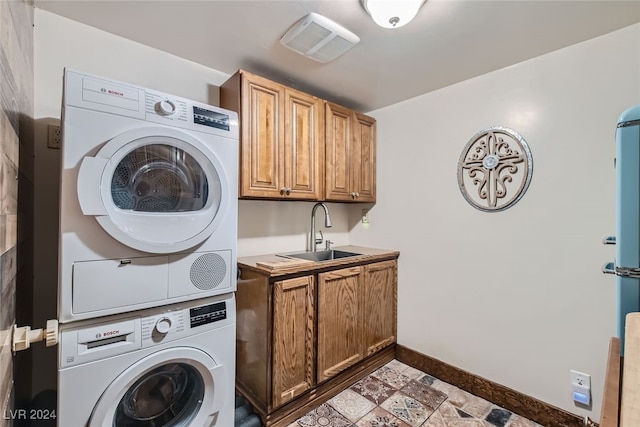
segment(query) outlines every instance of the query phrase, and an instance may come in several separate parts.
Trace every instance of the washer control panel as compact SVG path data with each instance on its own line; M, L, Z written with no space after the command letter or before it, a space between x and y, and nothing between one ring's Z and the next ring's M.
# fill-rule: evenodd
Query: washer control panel
M145 317L141 319L141 329L143 346L155 344L168 340L179 338L185 330L186 323L185 320L185 312L188 310L180 310L182 311L169 312L153 316Z
M235 330L236 317L235 294L229 294L211 297L141 311L137 314L127 313L110 317L108 321L91 320L61 324L59 335L59 368L63 369L120 355L163 344L173 343L165 347L171 347L175 341L193 342L192 337L218 329L231 328Z
M141 318L141 325L142 347L146 347L177 339L217 327L216 323L227 319L227 306L226 300L200 306L187 308L174 311L169 311L155 315Z
M223 301L203 306L192 308L190 310L190 327L194 328L195 327L209 324L226 319L226 302Z
M170 330L172 325L172 321L171 317L164 316L157 321L155 325L155 331L153 332L156 332L160 334L167 334Z

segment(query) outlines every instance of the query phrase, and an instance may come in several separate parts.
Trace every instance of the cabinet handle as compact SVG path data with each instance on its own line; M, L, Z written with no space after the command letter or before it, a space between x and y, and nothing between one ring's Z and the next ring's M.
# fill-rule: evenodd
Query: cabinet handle
M286 188L286 195L290 195L291 191L292 191L291 187L287 187L289 188Z
M351 195L352 198L355 198L355 192L352 192Z
M284 187L283 186L280 190L280 194L284 195L286 191L286 188Z
M355 194L356 199L357 198L359 197L359 193L357 191Z

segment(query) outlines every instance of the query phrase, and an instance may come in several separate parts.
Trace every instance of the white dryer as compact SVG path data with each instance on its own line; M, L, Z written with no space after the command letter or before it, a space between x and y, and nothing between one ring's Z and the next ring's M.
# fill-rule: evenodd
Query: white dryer
M65 70L62 121L62 162L60 215L58 316L61 323L146 308L236 291L238 136L237 114L220 108L72 70Z
M236 318L234 293L207 298L197 302L186 302L132 313L115 315L105 319L75 322L61 325L59 348L58 396L57 422L59 426L110 427L231 427L234 421L235 335Z

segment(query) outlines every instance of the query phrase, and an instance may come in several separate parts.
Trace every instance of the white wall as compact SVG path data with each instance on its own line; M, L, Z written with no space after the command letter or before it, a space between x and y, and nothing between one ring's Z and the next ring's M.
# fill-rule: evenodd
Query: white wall
M615 278L601 273L601 266L614 258L615 248L602 245L602 237L615 234L614 134L619 114L629 106L640 103L640 24L370 113L378 119L378 204L370 211L371 227L353 229L350 239L359 244L400 249L398 343L569 411L599 420L608 342L615 333ZM519 132L529 144L533 155L533 178L528 191L518 204L500 213L482 213L466 203L457 187L457 163L464 145L479 130L495 125L507 126ZM579 409L572 403L569 375L572 368L592 375L593 411Z
M35 288L39 293L34 302L34 312L42 325L47 318L56 318L57 282L57 242L60 151L46 148L46 124L51 123L60 124L63 67L68 67L218 106L220 86L229 75L59 16L36 8L34 33L35 53L35 108L36 130L35 153ZM286 202L240 201L238 255L245 256L266 253L304 250L306 246L312 202ZM34 348L34 395L43 389L55 387L55 349ZM337 244L348 244L348 208L338 204L329 204L333 226L325 235ZM318 227L322 229L322 221L318 219Z

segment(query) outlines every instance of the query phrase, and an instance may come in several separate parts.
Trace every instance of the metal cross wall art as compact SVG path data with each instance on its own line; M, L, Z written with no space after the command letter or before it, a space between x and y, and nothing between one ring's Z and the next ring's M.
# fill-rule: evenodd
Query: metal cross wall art
M526 191L531 181L533 166L532 156L528 145L518 133L511 129L504 127L492 127L479 132L470 139L463 150L458 163L458 184L464 198L474 207L482 211L493 212L504 210L512 206L520 200Z

